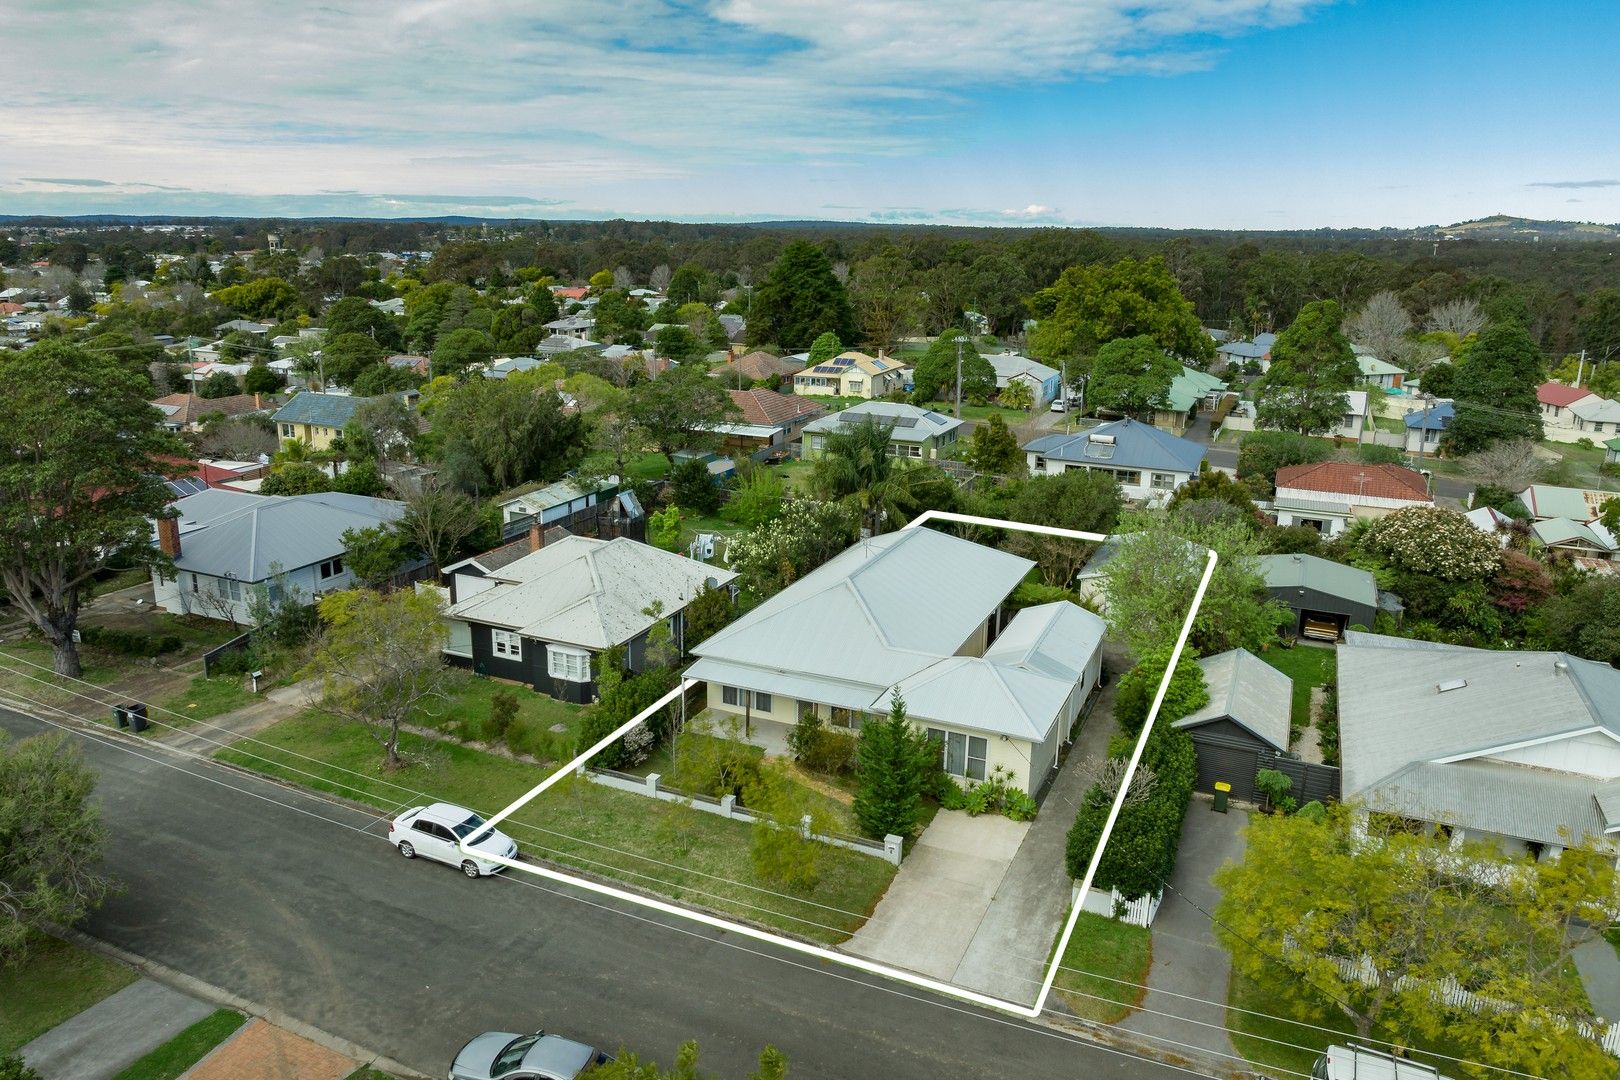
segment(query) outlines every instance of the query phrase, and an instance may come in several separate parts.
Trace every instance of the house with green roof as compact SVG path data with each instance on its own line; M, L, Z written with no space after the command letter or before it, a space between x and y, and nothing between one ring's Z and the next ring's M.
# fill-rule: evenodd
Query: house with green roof
M1404 369L1371 355L1363 354L1356 357L1361 371L1363 384L1376 386L1386 389L1400 389L1408 372Z
M1151 422L1154 426L1178 435L1184 432L1201 405L1207 402L1212 406L1227 389L1227 384L1212 374L1183 365L1181 371L1172 381L1166 393L1163 405L1154 411Z

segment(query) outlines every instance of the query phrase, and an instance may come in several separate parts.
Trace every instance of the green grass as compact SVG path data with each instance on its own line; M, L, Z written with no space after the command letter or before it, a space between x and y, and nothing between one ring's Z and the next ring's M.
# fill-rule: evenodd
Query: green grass
M1320 648L1304 645L1297 645L1291 648L1274 647L1261 652L1261 658L1278 670L1289 676L1293 682L1291 710L1291 726L1297 730L1309 727L1311 690L1326 683L1334 677L1336 670L1336 652L1330 648Z
M544 760L559 761L573 755L578 725L586 707L561 701L518 684L507 683L484 677L468 676L455 687L449 700L419 711L413 722L465 739L485 741L491 736L486 723L491 713L493 696L499 692L508 693L518 701L518 711L507 736L507 748ZM567 729L556 733L550 729L561 724Z
M695 732L685 732L680 736L681 754L674 754L669 743L661 744L647 762L631 771L643 776L658 773L663 784L682 791L709 794L704 778L694 768L706 745L727 741L722 738ZM822 812L830 818L833 831L856 835L859 831L852 809L853 798L839 778L817 778L791 765L784 774L797 795L811 812ZM764 757L764 749L741 743L743 753L757 760Z
M792 894L756 873L750 855L751 827L708 814L570 778L516 815L505 828L528 854L622 880L636 887L829 943L843 940L864 921L893 878L894 867L879 858L828 847L818 847L819 883L809 892ZM412 764L383 776L378 748L366 732L311 710L271 726L258 735L250 756L236 748L219 751L219 759L387 810L443 798L490 814L512 802L547 774L541 769L459 744L404 735L401 746ZM280 750L293 751L352 773L323 769ZM314 780L299 769L324 774Z
M36 638L24 638L0 646L0 691L46 704L66 707L82 704L83 700L73 692L61 688L61 682L52 672L53 652L49 645ZM124 674L128 659L110 656L94 648L80 645L81 670L80 680L101 686L111 683ZM83 687L75 687L75 691L83 691Z
M397 1080L391 1074L385 1073L369 1066L363 1066L347 1076L342 1080Z
M658 480L667 474L669 466L667 459L662 454L655 452L648 452L627 459L627 472L631 480Z
M190 688L160 703L159 707L170 710L188 719L210 719L246 706L259 699L244 687L242 676L220 676L212 678L199 675L193 678ZM165 721L175 722L174 717L164 716Z
M246 1016L233 1010L221 1009L190 1026L170 1040L136 1061L115 1076L113 1080L175 1080L203 1059L211 1051L223 1043L246 1022Z
M1081 912L1053 985L1065 1002L1081 1017L1103 1023L1113 1024L1123 1020L1146 994L1144 987L1152 959L1151 932L1095 913Z
M13 1052L40 1035L136 980L134 970L116 961L58 939L39 936L21 964L0 968L0 1056Z

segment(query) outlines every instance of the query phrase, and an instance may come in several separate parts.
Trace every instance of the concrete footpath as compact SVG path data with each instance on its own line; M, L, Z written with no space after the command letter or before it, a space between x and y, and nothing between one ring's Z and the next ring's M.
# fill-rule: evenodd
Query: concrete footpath
M73 1077L82 1080L106 1080L216 1010L214 1006L143 977L26 1044L20 1051L25 1062L47 1079Z
M1614 947L1601 935L1579 945L1572 951L1581 981L1596 1014L1610 1020L1620 1019L1620 959Z

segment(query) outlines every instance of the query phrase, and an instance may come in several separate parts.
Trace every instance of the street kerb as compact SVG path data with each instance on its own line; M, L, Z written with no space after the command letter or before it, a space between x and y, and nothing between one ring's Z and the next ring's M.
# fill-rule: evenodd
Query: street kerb
M570 886L773 945L870 974L877 975L963 1001L1028 1018L1040 1016L1072 936L1102 853L1107 845L1160 710L1171 677L1176 668L1217 562L1217 554L1209 549L1206 566L1139 735L1129 759L1127 771L1115 795L1088 868L1072 904L1035 1004L1023 1005L708 913L544 866L469 850L464 839L460 844L463 853ZM696 685L699 680L683 679L677 687L542 780L539 784L491 817L487 824L494 828L592 759L598 753ZM906 528L924 527L931 521L942 521L1097 542L1109 539L1102 534L931 510L915 518Z

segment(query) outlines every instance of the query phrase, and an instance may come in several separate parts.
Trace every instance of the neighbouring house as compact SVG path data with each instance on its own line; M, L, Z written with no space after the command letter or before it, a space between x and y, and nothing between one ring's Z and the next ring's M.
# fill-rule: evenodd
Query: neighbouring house
M1424 475L1397 465L1324 462L1280 468L1275 475L1274 511L1279 525L1307 525L1333 537L1342 532L1352 519L1372 519L1409 506L1434 506Z
M1517 493L1517 500L1528 509L1534 520L1561 518L1582 522L1595 521L1601 516L1603 504L1608 500L1617 497L1617 493L1598 490L1535 484Z
M1207 452L1203 445L1129 418L1111 422L1077 434L1049 434L1036 438L1024 446L1030 475L1056 475L1071 469L1085 469L1114 476L1127 499L1155 503L1168 500L1171 494L1199 472Z
M1115 534L1109 536L1099 545L1076 575L1071 587L1081 602L1101 614L1106 614L1108 606L1105 569L1118 552L1121 540L1140 534ZM1190 562L1201 564L1206 560L1206 550L1188 541L1180 541Z
M431 374L431 362L429 357L415 354L396 354L387 357L385 362L392 368L411 371L426 378Z
M1612 560L1620 557L1620 545L1613 534L1599 521L1580 521L1567 518L1543 518L1530 523L1530 531L1533 542L1550 556L1569 558Z
M1474 527L1495 539L1500 547L1507 547L1511 538L1514 520L1493 507L1480 506L1466 512L1464 516Z
M719 425L716 430L723 434L723 447L728 451L740 451L746 454L786 450L788 445L798 440L807 425L826 412L826 405L812 399L781 394L769 389L729 390L728 394L741 411L741 421Z
M1289 750L1292 694L1292 679L1245 649L1235 649L1199 660L1210 701L1200 709L1173 723L1173 727L1187 732L1197 751L1197 790L1212 793L1216 782L1227 782L1234 797L1258 802L1255 776L1270 754L1284 754Z
M519 357L509 357L495 360L485 365L482 370L482 377L503 380L515 373L530 372L551 363L534 357L521 356Z
M1589 395L1569 405L1569 411L1574 417L1576 433L1581 437L1602 441L1602 437L1620 434L1620 403L1597 395Z
M744 317L736 314L720 314L718 319L726 334L728 342L735 343L743 341L746 330L746 321Z
M172 475L165 475L165 482L176 500L212 488L254 492L269 470L268 459L250 462L202 458L194 462L181 459L173 459L177 467Z
M1620 437L1608 440L1603 443L1605 451L1604 460L1604 464L1620 464Z
M163 413L163 426L173 432L195 431L199 429L204 418L214 414L228 417L261 413L266 409L266 402L262 394L240 394L217 398L203 398L193 393L175 393L155 399L150 403Z
M1039 409L1062 394L1061 371L1016 353L1004 352L996 354L987 354L982 358L990 363L995 372L997 391L1003 390L1016 381L1029 387L1035 408Z
M1439 452L1443 437L1455 415L1455 407L1452 401L1441 401L1423 408L1407 412L1404 417L1405 435L1404 450L1409 453L1424 453L1435 454Z
M1275 554L1258 557L1256 563L1270 597L1288 607L1294 616L1292 632L1300 636L1328 641L1339 641L1350 627L1371 628L1379 608L1396 613L1401 609L1390 594L1380 594L1373 575L1367 571L1315 556L1300 554Z
M343 433L346 426L360 406L371 399L349 395L305 391L297 393L271 416L279 438L299 441L316 450L327 450Z
M804 370L806 364L803 359L792 357L779 357L767 352L756 350L747 353L731 362L730 367L735 375L754 383L766 382L774 386L784 379Z
M589 286L574 286L552 285L548 287L557 300L569 300L578 302L586 299L589 294Z
M1224 359L1226 363L1241 370L1252 364L1257 365L1262 372L1269 368L1270 354L1270 346L1250 341L1235 342L1229 341L1218 346L1216 350L1218 356Z
M1366 432L1374 426L1368 393L1361 390L1344 391L1342 409L1337 425L1324 433L1326 437L1361 442ZM1278 391L1279 398L1288 396L1286 391ZM1278 427L1271 430L1283 430Z
M222 336L234 332L264 336L274 325L241 319L235 319L217 325L214 329L215 333Z
M537 519L544 525L558 523L572 515L613 498L620 491L619 477L607 476L591 484L567 477L551 483L525 485L498 499L496 505L503 526L518 524L525 525Z
M669 627L672 646L683 649L686 606L703 588L729 586L736 573L622 537L606 541L568 534L551 541L537 523L522 542L444 568L450 581L449 640L444 653L451 662L494 677L520 681L549 696L580 704L594 700L602 651L623 647L626 667L637 672L647 667L648 632L660 621Z
M564 317L545 323L543 328L557 335L570 335L584 337L594 328L596 321L593 317L577 314Z
M1575 416L1570 410L1575 403L1592 396L1590 391L1582 387L1572 387L1561 383L1548 381L1537 387L1537 399L1541 410L1544 432L1551 432L1558 429L1569 431L1575 430Z
M1151 420L1154 426L1177 435L1183 434L1201 407L1213 408L1227 389L1227 383L1212 374L1183 365L1180 372L1173 379L1166 393L1162 406L1154 410Z
M553 334L541 340L535 348L543 356L553 356L579 350L593 350L598 351L607 347L603 344L583 337L559 334Z
M852 349L793 376L793 389L796 394L808 396L844 396L871 399L884 397L903 389L903 365L898 361L881 355L873 357Z
M258 592L277 602L293 594L310 604L323 593L354 587L355 579L347 564L343 532L381 526L403 518L404 503L329 491L295 496L267 496L213 487L173 502L175 516L158 519L154 529L158 550L173 560L173 571L153 569L154 602L166 611L253 625L250 603Z
M1369 354L1358 354L1357 360L1360 367L1363 383L1388 390L1402 388L1408 371Z
M823 455L827 434L844 431L863 423L891 426L889 453L896 457L932 459L956 443L964 422L935 411L904 403L880 401L866 401L835 414L814 420L803 428L803 458L812 461Z
M405 303L403 298L395 297L384 300L371 300L370 305L379 310L392 315L403 315L405 311Z
M969 785L1005 769L1012 784L1032 793L1041 792L1100 678L1102 619L1066 601L1021 609L1008 617L1005 607L1009 595L1035 565L1031 561L929 529L916 527L863 540L746 614L692 650L698 658L686 675L707 682L707 720L733 717L749 740L780 748L799 718L813 712L835 728L857 731L866 718L887 714L895 692L905 701L908 716L937 743L946 773ZM917 582L950 581L951 588L921 596Z
M1590 837L1606 850L1620 852L1620 669L1558 652L1484 650L1370 634L1353 634L1337 653L1342 798L1360 803L1363 811L1390 814L1448 832L1453 842L1486 841L1510 858L1555 859L1571 841Z

